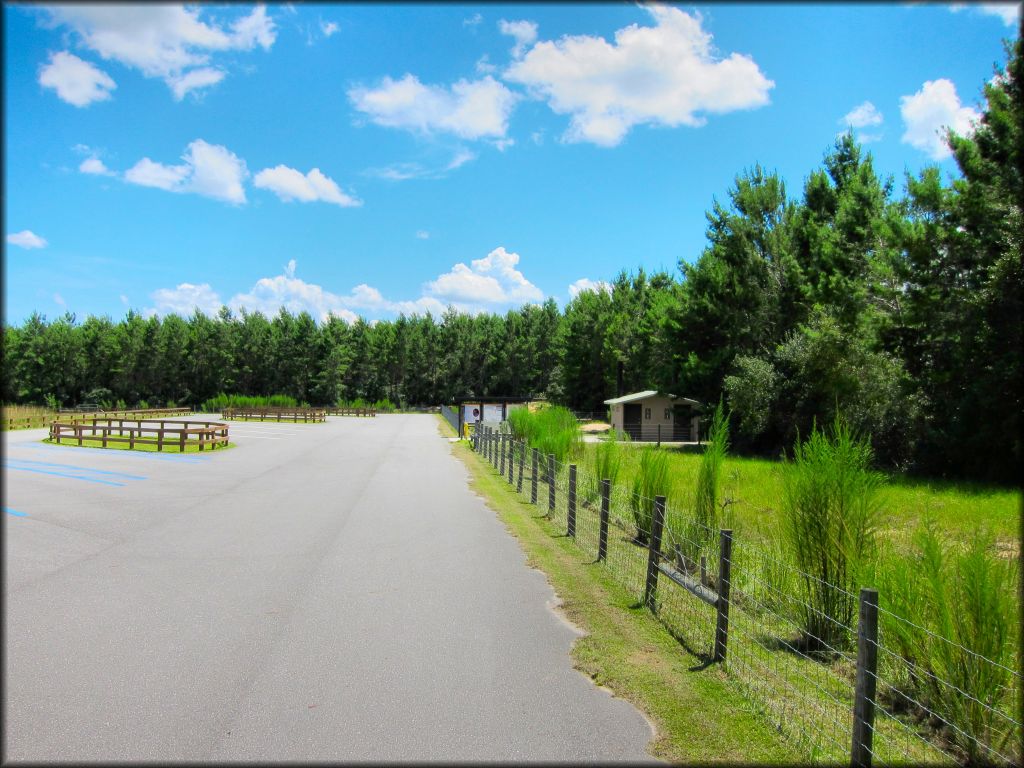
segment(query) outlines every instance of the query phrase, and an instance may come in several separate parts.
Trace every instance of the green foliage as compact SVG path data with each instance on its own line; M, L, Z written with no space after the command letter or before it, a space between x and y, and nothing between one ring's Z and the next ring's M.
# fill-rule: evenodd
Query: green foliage
M1015 651L1021 610L1015 597L1019 588L1017 568L994 554L993 539L985 530L977 530L962 549L940 534L933 520L927 517L914 536L914 557L888 559L880 574L880 599L885 610L881 615L881 632L909 664L908 684L914 697L942 718L944 737L957 746L972 764L992 762L991 748L1020 761L1021 733L1012 733L1007 716L1015 710L1019 681L1009 670L1016 668ZM911 623L895 616L912 617Z
M287 395L253 396L234 394L228 395L222 392L215 396L204 401L201 405L201 410L210 413L220 412L226 408L293 407L301 406L296 399Z
M839 650L850 645L850 634L845 627L852 627L861 575L874 551L879 509L879 491L883 477L871 469L872 451L869 442L858 437L838 414L828 435L814 427L809 439L794 443L794 455L783 476L782 533L794 563L801 572L801 605L798 616L807 649L812 652Z
M608 439L598 443L593 453L593 462L592 469L587 476L589 483L587 490L590 499L600 498L602 479L608 479L613 487L617 483L622 467L622 460L621 449L617 435L611 434Z
M636 539L641 545L648 542L653 520L653 502L656 496L666 496L666 503L671 490L669 469L670 465L668 454L663 450L655 448L644 448L641 453L638 471L633 479L630 496L630 506L637 532Z
M532 447L536 448L545 456L553 454L557 462L561 463L580 454L582 443L582 438L577 420L571 411L561 406L549 406L533 411L523 408L516 408L509 412L508 421L513 433L517 439L523 439Z

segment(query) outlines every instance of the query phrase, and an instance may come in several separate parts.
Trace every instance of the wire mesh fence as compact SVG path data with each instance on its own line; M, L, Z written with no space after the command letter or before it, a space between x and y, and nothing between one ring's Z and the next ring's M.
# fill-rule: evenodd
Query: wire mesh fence
M611 484L570 463L539 452L513 437L506 425L483 426L473 437L473 449L499 472L512 489L561 535L572 538L584 555L600 561L617 582L641 604L645 601L665 627L689 652L706 664L721 660L728 676L785 738L802 749L811 762L892 765L925 764L1021 764L1021 674L877 606L880 617L867 637L862 613L858 623L856 607L864 608L864 596L799 570L769 546L744 540L732 544L731 534L697 524L690 511L670 504L660 513L652 500L621 484ZM948 668L959 669L958 680L947 679L908 656L900 631L927 635L948 653ZM862 659L864 647L872 651L870 666ZM655 553L651 541L660 539Z

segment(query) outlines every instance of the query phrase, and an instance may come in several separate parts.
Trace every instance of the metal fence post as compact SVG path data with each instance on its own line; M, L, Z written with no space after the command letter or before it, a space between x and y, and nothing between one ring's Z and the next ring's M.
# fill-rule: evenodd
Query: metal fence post
M575 539L576 531L576 498L577 476L577 466L571 463L569 466L568 491L567 514L567 535Z
M548 474L549 500L548 509L549 513L554 512L556 504L555 473L555 459L554 454L548 454Z
M499 450L500 454L499 465L499 476L504 477L505 471L505 460L507 436L502 433L499 436L500 449Z
M714 661L725 661L727 648L731 576L732 530L723 528L720 532L720 545L718 579L717 589L718 593L718 598L716 602L717 616Z
M666 501L665 496L656 496L654 502L653 516L649 542L648 564L646 578L644 598L644 604L654 610L656 601L658 574L658 567Z
M660 448L661 438L661 425L660 422L657 426L657 443L656 447Z
M510 485L512 485L514 480L515 448L514 436L510 434L508 440L508 474L507 478Z
M517 488L516 486L517 493L522 493L523 479L525 459L526 449L526 445L525 440L520 443L518 474L517 477Z
M539 450L533 447L532 452L531 492L531 504L537 504L538 489Z
M851 761L852 768L871 768L873 755L872 748L874 724L877 671L878 611L878 591L873 589L864 588L860 589L858 632L858 650L856 670Z
M602 479L601 484L600 528L599 533L598 555L597 558L599 561L607 559L607 547L609 516L610 488L610 479Z

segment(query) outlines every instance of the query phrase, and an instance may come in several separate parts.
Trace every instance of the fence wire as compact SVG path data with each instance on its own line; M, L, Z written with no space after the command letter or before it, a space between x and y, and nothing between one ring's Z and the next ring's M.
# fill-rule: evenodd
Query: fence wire
M769 722L816 763L850 762L857 660L856 594L796 568L777 552L752 542L735 542L727 566L730 570L728 639L724 670ZM877 765L990 763L1012 765L1021 763L1020 671L1001 665L880 607L879 635L871 755ZM659 558L662 567L652 610L673 636L694 656L709 664L714 657L717 609L690 592L701 587L711 596L723 587L719 532L695 522L691 511L672 504L666 508ZM504 440L504 478L511 490L529 504L536 481L535 516L546 518L560 535L567 536L570 502L575 501L575 543L588 558L598 559L600 536L600 480L578 465L575 494L570 494L570 465L540 454L535 476L531 448L521 441L510 441L508 426L487 427L474 436L474 448L499 471ZM605 568L638 603L644 599L655 500L638 495L623 484L610 485ZM978 674L993 673L1002 681L987 701L923 668L887 644L885 627L901 623L926 634L978 668ZM852 611L849 624L811 604L804 595L810 589L825 591ZM549 509L550 489L554 489L555 506ZM949 695L925 694L931 688Z

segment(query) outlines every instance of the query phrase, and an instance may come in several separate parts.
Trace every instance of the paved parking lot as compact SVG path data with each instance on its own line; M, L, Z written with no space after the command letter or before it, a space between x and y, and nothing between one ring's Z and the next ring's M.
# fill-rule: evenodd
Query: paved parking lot
M44 429L4 433L5 633L4 760L376 761L425 760L573 761L644 760L651 729L640 713L573 670L568 652L575 633L550 607L554 596L541 573L527 568L519 545L467 485L467 474L430 416L383 415L374 419L330 417L325 425L231 423L232 449L200 454L159 454L43 445Z

